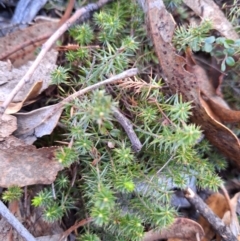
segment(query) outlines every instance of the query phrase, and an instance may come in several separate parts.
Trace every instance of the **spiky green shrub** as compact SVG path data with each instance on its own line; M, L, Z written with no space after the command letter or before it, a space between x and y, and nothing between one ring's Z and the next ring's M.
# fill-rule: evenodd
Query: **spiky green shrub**
M58 220L72 208L77 209L77 216L79 220L91 217L93 221L82 230L78 240L140 240L144 234L146 227L161 229L171 224L178 215L177 209L171 205L171 199L173 192L173 188L184 188L188 185L191 178L195 178L198 187L216 190L222 182L214 170L225 168L225 163L221 157L215 155L206 140L202 140L202 134L199 126L189 123L189 117L191 113L191 103L184 103L179 95L170 96L158 75L156 65L157 61L145 28L142 11L135 1L128 1L120 0L105 7L94 15L92 20L71 29L70 34L79 45L79 50L66 53L67 64L65 68L58 68L57 72L53 73L53 84L66 83L66 78L70 86L67 91L61 93L67 94L93 84L134 66L138 67L140 71L139 75L118 84L107 86L77 99L66 107L62 121L69 131L65 140L73 144L61 148L57 155L58 160L67 167L57 178L54 185L55 193L49 188L42 191L32 200L33 205L43 207L45 220L50 221ZM134 150L128 136L116 117L115 113L116 109L132 122L133 128L142 145L141 150ZM180 31L183 36L186 32ZM65 71L70 68L69 74Z

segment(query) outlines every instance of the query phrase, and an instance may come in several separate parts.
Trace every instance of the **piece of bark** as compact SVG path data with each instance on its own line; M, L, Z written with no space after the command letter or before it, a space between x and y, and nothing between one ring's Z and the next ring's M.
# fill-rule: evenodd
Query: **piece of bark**
M16 185L21 187L29 185L40 184L51 184L55 179L58 172L64 168L55 158L55 153L58 147L41 148L37 149L34 145L26 145L20 140L12 136L10 136L0 143L0 154L1 158L0 165L1 174L0 179L0 187L8 187Z

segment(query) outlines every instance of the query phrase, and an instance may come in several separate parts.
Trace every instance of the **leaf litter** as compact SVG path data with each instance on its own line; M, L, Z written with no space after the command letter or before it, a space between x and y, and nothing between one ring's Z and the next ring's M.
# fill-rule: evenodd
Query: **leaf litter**
M16 95L8 108L5 113L9 114L18 112L21 108L24 103L35 98L42 92L47 89L51 82L51 73L56 67L56 62L58 54L55 50L50 50L45 57L41 63L39 64L34 73L31 81L25 84L23 88ZM18 68L12 67L8 68L8 63L0 61L0 73L2 77L1 79L0 92L0 103L2 104L4 100L5 100L22 77L34 62L30 61L26 63L26 64Z

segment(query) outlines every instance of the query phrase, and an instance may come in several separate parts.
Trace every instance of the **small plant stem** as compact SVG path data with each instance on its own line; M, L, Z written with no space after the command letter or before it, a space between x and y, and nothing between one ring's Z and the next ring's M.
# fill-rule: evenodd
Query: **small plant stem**
M0 201L0 214L13 226L20 235L28 241L36 241L36 240L29 232L18 220L8 209L3 203L4 202Z
M128 136L132 145L132 148L134 152L138 152L142 149L142 145L134 130L133 131L133 126L131 122L117 109L119 108L114 107L112 108L113 114L117 120L123 128Z

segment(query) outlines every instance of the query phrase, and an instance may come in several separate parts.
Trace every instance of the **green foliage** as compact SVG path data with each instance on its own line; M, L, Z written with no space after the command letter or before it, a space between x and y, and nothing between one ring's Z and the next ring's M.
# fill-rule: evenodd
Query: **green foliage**
M173 9L180 7L181 3L182 5L182 0L164 0L164 2L168 8Z
M77 160L77 156L73 149L66 147L60 149L62 150L58 152L56 156L57 160L64 166L70 166L73 162Z
M52 73L51 78L52 76L52 84L59 85L63 83L67 84L68 74L69 69L67 69L61 66L58 66Z
M3 200L6 201L10 201L19 200L21 198L23 191L20 187L16 186L11 186L13 187L9 187L8 190L4 191L2 197Z
M52 185L52 189L48 188L46 188L39 192L32 200L32 205L36 207L42 207L43 211L43 215L44 219L48 222L56 222L54 221L59 220L64 216L62 215L67 214L70 209L76 209L75 202L77 202L77 198L75 197L74 190L70 185L70 183L69 179L67 175L63 173L61 173L57 178L55 182L56 183L55 187L53 186Z
M37 196L36 195L32 201L32 203L35 207L39 207L43 205L47 205L52 199L52 193L50 192L46 189L44 191L40 191Z
M96 12L93 17L93 22L72 28L70 31L71 36L81 45L78 51L69 51L67 54L67 58L71 63L71 65L81 66L78 70L80 80L84 83L90 84L94 82L96 78L102 79L111 74L117 74L128 68L128 65L133 63L136 52L139 48L139 43L147 43L146 33L143 27L143 14L139 7L136 3L129 4L125 3L115 2L110 6L106 6L105 10L101 10L100 12ZM136 64L137 65L143 61L150 61L155 56L152 56L152 50L149 51L147 45L145 45L145 56L140 55ZM126 25L128 24L132 25L126 30ZM143 59L147 55L150 60ZM100 44L100 48L96 47ZM88 46L89 43L92 46Z
M227 15L230 21L237 32L239 33L240 30L238 21L240 14L239 2L238 0L234 0L232 4L231 2L231 5L227 5L227 3L224 3L222 7L222 10L223 8L226 12L226 16Z
M215 36L210 35L211 26L211 22L205 21L198 26L191 26L187 28L183 26L176 29L173 41L176 47L180 51L185 50L188 45L194 52L202 51L210 54L216 58L221 64L221 69L223 72L226 71L226 65L230 67L236 66L236 58L240 52L240 40L235 40L227 39L224 37L220 37L216 38ZM239 60L237 64L239 67Z
M84 24L76 26L75 28L70 29L70 32L69 32L72 37L73 35L76 41L77 41L79 45L86 45L90 43L94 38L94 33L90 25L86 23L84 23Z
M209 21L204 21L198 26L190 26L187 28L183 26L178 27L175 31L175 34L173 38L173 42L177 48L177 49L181 50L186 48L186 46L188 46L194 51L198 51L202 48L206 38L209 36L209 33L212 28L211 22Z
M55 190L43 189L32 201L32 205L43 207L45 219L50 222L61 219L70 208L76 208L76 202L82 204L77 213L79 219L90 217L94 219L81 233L78 240L114 240L118 241L129 240L141 240L146 227L161 229L170 225L178 214L177 209L171 206L172 188L186 188L190 178L195 177L197 181L197 186L216 190L222 183L215 170L225 169L226 163L222 160L215 162L218 157L213 152L207 141L200 141L202 137L201 128L188 122L191 114L191 103L184 103L180 95L169 96L164 91L163 85L157 75L150 76L146 75L155 63L157 58L153 53L144 29L143 14L136 3L120 0L109 5L94 14L93 21L75 27L70 30L70 34L80 46L79 50L66 52L66 57L69 62L65 69L59 69L52 75L53 83L63 86L71 79L71 92L95 83L133 66L137 66L142 71L139 76L123 81L119 84L108 86L87 94L67 106L61 120L67 128L65 136L67 141L72 144L67 147L62 147L57 154L57 158L67 169L59 175L54 184ZM184 49L187 44L196 51L204 48L209 50L217 40L208 35L212 25L208 22L204 22L200 27L180 28L177 32L174 40L179 49ZM114 108L120 109L122 113L130 119L136 134L143 145L139 153L133 152L130 140L114 114ZM232 56L229 52L225 60L228 65L233 63ZM69 78L70 72L66 70L70 68L73 76ZM75 169L73 181L70 177ZM211 157L212 161L207 160L207 156Z
M77 240L82 241L100 241L99 237L98 236L94 234L87 233L85 234L80 236Z
M153 227L162 228L172 223L177 214L175 209L170 206L171 192L168 185L169 180L175 183L176 187L183 188L187 186L187 178L194 175L197 179L199 186L216 190L222 182L214 171L215 166L202 157L210 147L198 144L201 134L199 127L187 123L191 108L189 103L183 103L181 96L173 96L167 100L159 90L152 88L154 81L147 86L142 87L140 92L129 93L126 89L117 88L115 94L121 93L123 98L130 95L138 101L138 105L128 109L136 116L132 120L136 129L137 134L144 145L140 155L134 154L127 136L121 129L110 112L99 122L94 109L98 107L106 110L116 106L109 96L101 90L92 93L81 101L77 101L73 104L77 110L74 116L69 118L68 123L70 129L69 138L74 138L73 152L77 154L80 162L82 179L79 188L84 197L88 212L94 220L95 225L102 228L119 237L132 238L132 240L138 240L142 237L145 223L149 224ZM83 140L87 140L88 145L83 145ZM99 96L107 101L99 101ZM149 103L149 98L157 101ZM149 110L144 113L147 105ZM167 123L161 125L161 120ZM111 143L111 148L106 147ZM128 212L122 210L129 210Z

